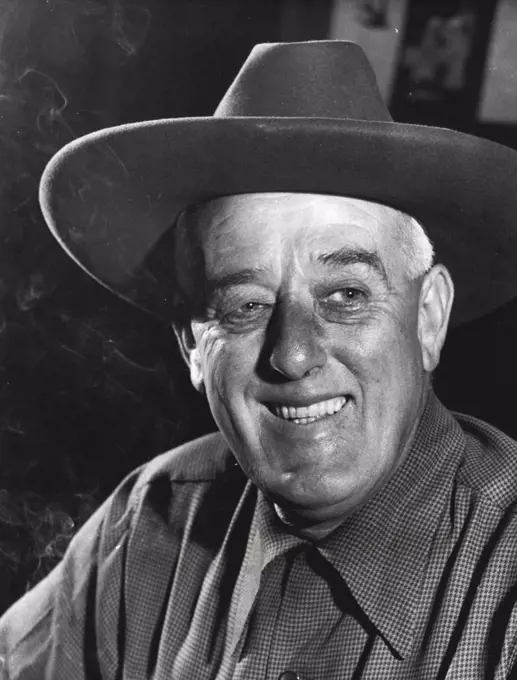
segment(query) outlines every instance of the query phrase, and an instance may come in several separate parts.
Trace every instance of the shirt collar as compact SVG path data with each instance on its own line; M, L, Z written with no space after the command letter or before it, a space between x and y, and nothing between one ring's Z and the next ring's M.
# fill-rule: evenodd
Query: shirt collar
M231 631L230 650L233 655L236 650L260 587L261 574L274 559L306 542L301 538L286 532L272 505L268 502L263 494L258 490L254 513L250 528L246 549L230 608L230 627Z
M408 654L411 648L427 559L443 510L451 493L456 470L460 463L465 443L462 430L456 421L431 391L407 457L392 479L364 506L351 516L334 532L318 544L319 551L339 572L356 600L387 643L403 658Z

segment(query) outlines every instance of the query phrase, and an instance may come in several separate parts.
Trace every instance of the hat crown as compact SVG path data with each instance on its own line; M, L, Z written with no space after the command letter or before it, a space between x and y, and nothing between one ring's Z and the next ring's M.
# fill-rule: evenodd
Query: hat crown
M364 52L357 44L346 41L331 40L293 43L260 44L254 48L215 112L214 117L310 117L381 121L391 121L392 119L379 91L373 70Z

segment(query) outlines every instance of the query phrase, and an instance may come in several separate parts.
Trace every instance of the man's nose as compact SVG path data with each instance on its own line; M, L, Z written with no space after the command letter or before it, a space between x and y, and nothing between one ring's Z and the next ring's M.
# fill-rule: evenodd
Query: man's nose
M323 335L321 327L316 318L312 309L305 309L303 305L289 301L280 304L275 311L270 328L270 346L269 363L274 370L290 380L301 379L315 370L324 366L327 360L327 355L323 342Z

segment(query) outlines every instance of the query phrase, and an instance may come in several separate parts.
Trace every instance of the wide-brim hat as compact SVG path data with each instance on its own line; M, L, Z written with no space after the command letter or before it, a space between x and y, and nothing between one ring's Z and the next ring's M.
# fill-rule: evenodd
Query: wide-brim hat
M434 245L438 260L448 266L457 287L452 323L460 323L482 315L517 295L517 152L501 145L447 129L394 122L379 93L373 71L361 47L346 41L316 41L307 43L263 44L255 47L212 117L169 119L141 122L101 130L73 141L58 152L45 168L40 187L40 202L46 222L63 247L91 276L123 298L165 319L171 320L175 261L170 234L178 214L188 206L225 195L259 192L299 192L343 195L378 202L406 212L422 222Z

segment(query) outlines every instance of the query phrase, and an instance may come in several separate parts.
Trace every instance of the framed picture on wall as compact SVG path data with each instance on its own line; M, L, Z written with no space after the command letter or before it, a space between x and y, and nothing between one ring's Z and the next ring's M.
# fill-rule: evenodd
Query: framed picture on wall
M392 111L395 119L427 124L440 125L466 130L471 129L475 121L477 108L480 96L490 31L495 5L484 0L442 0L431 3L426 0L413 0L408 7L405 30L400 46L392 102Z
M516 85L517 63L517 53L515 49L515 37L517 33L517 3L513 0L499 0L492 26L485 68L482 88L477 115L478 121L482 123L512 125L517 125L517 89Z

